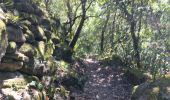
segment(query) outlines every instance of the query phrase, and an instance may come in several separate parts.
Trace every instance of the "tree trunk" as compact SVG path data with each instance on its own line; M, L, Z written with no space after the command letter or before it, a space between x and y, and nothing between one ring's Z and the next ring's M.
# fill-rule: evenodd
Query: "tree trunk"
M109 9L107 16L106 15L106 20L102 29L101 36L101 41L100 45L101 53L103 53L104 49L104 34L106 30L108 22L110 18L110 11Z
M133 21L132 19L131 24L130 30L133 42L134 54L135 52L134 56L135 54L135 60L138 68L139 67L140 68L141 67L140 64L140 57L138 45L138 40L135 34L135 26L136 24L134 20Z
M74 49L74 45L75 46L80 34L85 21L86 13L86 0L81 0L82 6L82 14L83 12L82 17L80 23L73 38L69 46L71 49Z

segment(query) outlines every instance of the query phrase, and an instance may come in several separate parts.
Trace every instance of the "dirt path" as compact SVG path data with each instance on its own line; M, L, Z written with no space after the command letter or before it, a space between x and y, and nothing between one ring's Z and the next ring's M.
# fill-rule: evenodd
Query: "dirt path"
M105 66L100 65L100 63L94 60L90 59L86 59L84 62L86 66L85 70L85 74L88 76L88 80L85 85L83 93L77 94L75 100L130 100L130 96L131 86L127 81L123 74L123 71L119 68L114 68L110 66Z

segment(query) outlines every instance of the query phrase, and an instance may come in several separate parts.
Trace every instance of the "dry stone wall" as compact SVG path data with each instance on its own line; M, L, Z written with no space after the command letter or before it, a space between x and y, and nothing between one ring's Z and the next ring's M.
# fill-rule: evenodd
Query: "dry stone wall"
M49 44L54 47L56 47L54 46L60 42L54 43L52 42L54 41L58 41L55 37L55 30L56 30L58 26L56 26L58 21L58 19L53 19L49 17L47 11L42 8L35 3L34 0L0 0L0 56L0 99L4 99L5 100L11 98L18 100L22 99L23 100L30 100L34 99L37 100L41 100L42 96L46 93L37 91L37 90L33 91L34 96L30 95L28 92L27 88L26 88L28 83L32 80L32 75L34 75L40 78L44 75L45 75L48 68L48 64L46 60L46 56L50 57L53 53L53 50L48 51L48 48ZM14 90L15 86L17 89L21 89L20 92ZM38 96L41 95L41 97Z

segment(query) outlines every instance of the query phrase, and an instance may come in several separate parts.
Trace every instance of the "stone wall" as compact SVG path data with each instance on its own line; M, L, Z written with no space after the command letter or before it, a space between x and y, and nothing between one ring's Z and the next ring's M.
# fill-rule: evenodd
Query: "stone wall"
M0 60L1 58L0 70L3 71L19 71L17 70L30 74L39 75L41 76L44 66L45 68L44 57L45 53L47 49L47 44L50 43L53 45L53 41L55 37L54 28L58 28L56 27L55 27L57 20L53 20L49 17L47 12L32 1L30 0L6 0L0 3L4 4L3 5L0 9L1 17L0 21L1 35L1 39L0 39L2 47L0 48L2 49L0 53L1 53Z
M1 5L0 6L0 62L0 88L1 90L0 95L0 99L3 98L8 99L4 97L6 97L11 94L8 93L16 94L11 97L15 99L21 98L21 94L29 94L25 88L30 81L30 77L29 79L24 76L28 76L32 77L32 75L38 76L40 78L45 74L49 66L46 60L48 57L52 56L53 52L53 49L55 49L55 45L60 44L59 40L55 36L59 21L58 19L50 18L46 10L42 8L32 0L0 0ZM10 88L16 85L19 89L21 85L24 89L21 90L26 92L22 92L17 95L16 91L12 91L14 90ZM30 98L30 95L26 97ZM51 46L51 48L48 47ZM19 83L19 88L18 86ZM40 100L42 99L37 99Z

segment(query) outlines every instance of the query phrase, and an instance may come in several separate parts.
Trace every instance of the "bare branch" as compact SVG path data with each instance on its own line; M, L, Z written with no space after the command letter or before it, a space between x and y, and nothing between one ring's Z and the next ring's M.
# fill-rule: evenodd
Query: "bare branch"
M95 0L91 0L91 1L87 7L86 10L87 11L90 7L94 1Z

